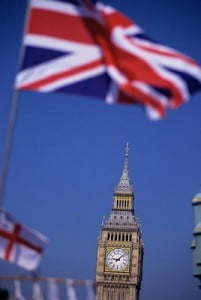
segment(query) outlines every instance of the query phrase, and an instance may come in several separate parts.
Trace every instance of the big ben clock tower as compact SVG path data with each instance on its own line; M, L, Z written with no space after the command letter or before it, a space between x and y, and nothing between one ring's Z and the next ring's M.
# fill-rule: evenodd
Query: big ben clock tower
M124 167L120 180L114 191L113 204L111 213L108 219L103 222L100 236L98 242L96 276L96 300L138 300L142 275L143 241L142 243L140 225L134 213L134 191L128 173L128 153L129 149L127 142Z

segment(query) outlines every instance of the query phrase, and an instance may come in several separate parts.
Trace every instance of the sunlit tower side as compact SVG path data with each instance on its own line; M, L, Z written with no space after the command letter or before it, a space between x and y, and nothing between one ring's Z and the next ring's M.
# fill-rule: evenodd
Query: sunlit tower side
M192 201L192 203L194 210L194 228L193 232L194 238L191 245L193 260L193 275L201 281L201 195L201 191L195 195ZM200 283L200 289L201 287L201 282Z

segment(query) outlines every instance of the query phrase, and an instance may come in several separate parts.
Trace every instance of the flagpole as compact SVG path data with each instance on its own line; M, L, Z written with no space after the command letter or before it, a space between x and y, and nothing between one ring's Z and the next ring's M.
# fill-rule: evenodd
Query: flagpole
M14 88L12 95L11 104L11 108L10 113L9 122L7 130L6 142L3 157L1 169L0 174L0 209L3 208L4 204L4 199L6 184L8 173L9 165L11 154L12 147L14 134L17 115L18 108L19 104L19 91ZM30 0L27 0L25 18L23 29L23 36L24 36L26 29L28 23L29 15ZM24 49L22 41L19 53L18 64L18 71L21 64L23 56L24 56Z
M9 165L11 154L12 147L14 134L16 121L17 113L19 102L19 91L15 90L14 89L12 97L10 114L8 128L7 127L7 132L5 148L3 156L0 179L0 208L3 208L6 183L7 178L8 174Z

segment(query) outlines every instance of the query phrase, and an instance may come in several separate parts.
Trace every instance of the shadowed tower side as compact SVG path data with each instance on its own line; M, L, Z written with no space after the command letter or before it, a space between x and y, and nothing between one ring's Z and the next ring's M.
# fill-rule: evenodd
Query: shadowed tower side
M121 177L114 191L112 210L108 219L102 224L101 233L98 242L97 256L96 277L96 300L138 300L142 275L143 243L141 237L141 230L134 211L134 190L129 177L128 166L128 158L129 152L128 143L127 143L125 156L125 160Z

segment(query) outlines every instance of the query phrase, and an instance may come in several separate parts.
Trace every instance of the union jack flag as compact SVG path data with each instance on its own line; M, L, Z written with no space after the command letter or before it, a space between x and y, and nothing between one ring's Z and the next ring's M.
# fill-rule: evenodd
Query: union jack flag
M131 103L141 105L153 120L164 116L168 108L176 108L189 99L192 94L201 88L201 67L190 58L170 48L157 43L147 37L141 28L115 9L100 2L85 0L31 0L26 32L24 38L25 53L22 65L16 79L16 89L32 90L43 92L67 92L101 99L109 103Z

